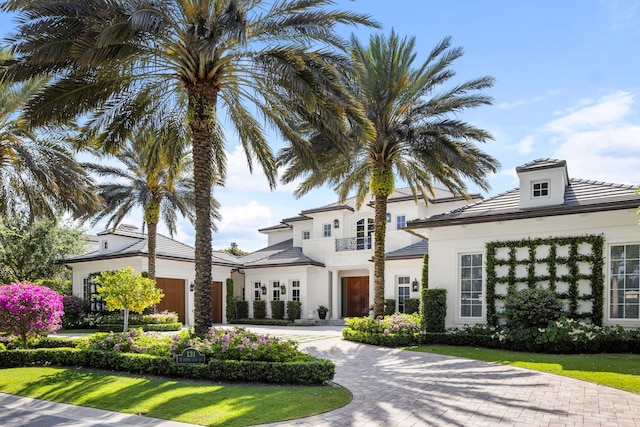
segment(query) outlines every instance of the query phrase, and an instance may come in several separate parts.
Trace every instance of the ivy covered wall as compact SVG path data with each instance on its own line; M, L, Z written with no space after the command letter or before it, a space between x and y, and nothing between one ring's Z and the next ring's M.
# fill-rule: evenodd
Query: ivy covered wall
M547 288L554 292L561 303L565 304L570 317L576 319L589 319L596 325L602 325L603 316L604 292L603 257L604 239L602 235L587 235L575 237L543 238L490 242L486 244L486 257L487 291L486 297L487 313L487 324L497 325L500 315L501 302L511 293L521 289L538 287Z

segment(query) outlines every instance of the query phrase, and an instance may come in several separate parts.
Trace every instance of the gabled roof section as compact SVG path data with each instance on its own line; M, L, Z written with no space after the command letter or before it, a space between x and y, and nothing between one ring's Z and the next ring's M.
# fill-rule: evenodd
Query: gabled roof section
M327 205L322 207L305 210L300 212L302 216L310 214L316 213L333 211L340 210L344 210L355 211L354 207L347 204L334 203L334 204Z
M385 260L394 260L409 259L422 258L424 254L428 253L428 240L422 240L418 242L391 252L388 252L385 256Z
M147 235L135 232L136 236L127 236L130 237L139 237L140 240L125 248L118 251L106 253L100 253L96 251L89 253L68 258L60 261L62 264L68 264L80 262L122 258L137 256L148 256L148 240ZM156 258L161 259L174 260L192 262L195 260L195 252L193 247L179 242L161 234L157 234L156 249ZM214 252L212 255L212 261L215 265L235 267L239 266L237 257L223 252ZM116 234L122 235L116 229ZM108 234L110 233L100 233L100 235Z
M276 225L258 229L258 231L262 233L263 232L276 231L290 229L291 227L286 224L282 223Z
M566 167L566 161L562 160L547 158L540 158L524 164L515 168L517 173L541 170L562 167Z
M303 254L300 247L293 247L293 239L289 239L257 251L240 258L238 262L242 263L243 268L256 268L284 266L307 265L323 266L325 265L312 259Z
M476 203L462 207L450 212L408 222L406 228L409 229L467 224L519 219L616 210L633 208L637 208L640 203L640 198L634 195L636 186L578 179L570 179L565 191L563 204L550 207L519 209L519 189L516 188Z

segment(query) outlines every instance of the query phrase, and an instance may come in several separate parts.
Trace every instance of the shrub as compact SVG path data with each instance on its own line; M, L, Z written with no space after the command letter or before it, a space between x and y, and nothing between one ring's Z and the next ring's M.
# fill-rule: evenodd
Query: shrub
M416 298L405 298L404 303L404 312L407 314L411 314L418 313L420 304L420 299Z
M235 309L234 292L234 284L232 279L228 278L226 281L226 318L227 322L229 322L236 317Z
M262 319L266 318L266 301L262 300L255 300L257 301L253 301L253 309L254 315L253 317L257 319Z
M248 319L249 317L249 301L237 301L235 302L236 310L236 319Z
M420 317L416 314L396 314L377 319L366 317L349 318L345 319L345 324L351 329L362 332L384 334L395 334L414 335L420 331Z
M66 329L77 328L84 326L85 323L84 318L90 311L90 305L88 301L74 296L63 296L62 303L63 301L63 308L64 314L62 318L62 327Z
M289 320L279 319L281 320L268 318L266 319L237 319L231 322L235 323L234 324L255 325L283 326L289 326L293 323Z
M13 367L39 365L78 366L99 369L115 370L133 373L217 381L233 381L271 383L306 384L321 384L332 379L335 373L335 365L330 361L309 356L303 360L280 362L264 362L210 359L205 365L178 365L172 357L108 351L65 348L46 348L48 349L0 351L0 367Z
M421 316L423 329L427 332L445 332L446 304L446 289L436 289L428 288L421 291L422 297L422 311Z
M271 317L274 319L283 319L284 317L284 301L272 301L270 302L271 310Z
M395 313L396 311L396 303L395 299L385 299L384 302L384 314L385 316L389 316Z
M302 318L301 317L301 302L299 301L287 301L287 315L288 319L293 321L293 320Z
M138 325L161 324L174 324L179 322L178 314L174 312L164 311L163 312L148 314L138 314L134 313L129 316L129 325L134 326ZM121 330L124 322L124 315L120 311L115 313L103 314L99 319L98 323L103 324L119 324Z
M563 313L560 305L557 301L552 291L538 288L528 288L516 292L512 292L507 295L504 313L506 320L506 324L509 329L518 329L522 330L532 328L546 327L548 323L559 319Z
M49 288L61 295L66 296L72 296L72 284L71 280L57 279L38 279L33 282L34 285L40 286L44 286Z
M61 327L61 319L64 313L63 308L62 296L47 287L33 285L28 282L19 282L0 287L0 329L20 338L24 347L28 345L27 338L55 332Z

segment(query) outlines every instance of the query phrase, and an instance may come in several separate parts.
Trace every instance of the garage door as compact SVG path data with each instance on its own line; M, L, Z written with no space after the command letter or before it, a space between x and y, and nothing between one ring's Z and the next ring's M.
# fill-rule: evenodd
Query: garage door
M164 297L156 306L158 311L169 311L176 312L179 317L179 321L183 323L185 322L185 281L181 279L157 278L156 280L158 288L162 289L164 293Z

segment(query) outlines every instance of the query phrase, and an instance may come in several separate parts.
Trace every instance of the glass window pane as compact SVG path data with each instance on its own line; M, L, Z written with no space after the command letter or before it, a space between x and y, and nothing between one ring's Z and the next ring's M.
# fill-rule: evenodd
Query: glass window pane
M626 305L625 308L625 314L624 318L627 319L638 319L639 315L639 309L638 305Z
M640 245L626 245L626 258L629 259L635 258L636 259L640 258Z
M461 316L465 317L469 317L471 314L471 307L469 306L462 306L461 309Z
M474 254L476 255L472 255L472 264L475 266L481 266L482 264L482 255L480 254Z
M461 264L463 267L472 265L471 264L471 256L469 255L462 255L461 258Z
M462 268L461 271L461 279L463 280L467 280L471 279L471 269L469 268Z
M473 267L472 271L473 277L474 278L481 278L482 276L482 268L480 267Z
M482 307L479 305L477 305L472 307L472 316L475 317L481 317L482 315Z
M471 281L469 280L465 280L461 281L461 288L462 292L468 292L472 290Z
M624 257L624 246L620 245L621 246L612 246L611 249L611 258L614 259L623 259Z

